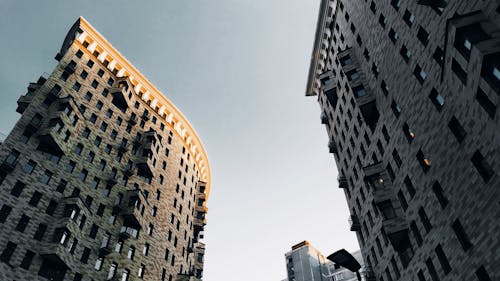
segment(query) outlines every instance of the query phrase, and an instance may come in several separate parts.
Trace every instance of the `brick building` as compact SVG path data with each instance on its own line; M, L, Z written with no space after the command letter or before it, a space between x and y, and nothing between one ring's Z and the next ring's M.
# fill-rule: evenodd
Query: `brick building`
M306 93L307 96L317 96L321 109L321 122L327 126L329 152L333 153L339 173L338 186L344 190L350 211L351 230L356 233L365 260L374 273L369 280L476 280L481 281L500 280L500 176L500 124L498 110L500 98L500 7L499 1L353 0L321 0L319 15Z
M206 153L197 134L179 110L114 48L84 18L79 18L69 31L56 58L59 62L49 77L40 77L36 83L30 83L26 94L19 98L17 110L22 116L0 147L0 280L169 280L202 278L204 247L202 242L207 200L210 189L210 170Z

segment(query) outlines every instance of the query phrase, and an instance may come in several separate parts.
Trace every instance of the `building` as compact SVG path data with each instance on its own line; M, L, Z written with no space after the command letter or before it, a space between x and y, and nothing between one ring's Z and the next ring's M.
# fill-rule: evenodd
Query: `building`
M500 100L500 7L498 1L433 1L375 0L353 1L322 0L321 4L307 86L306 95L317 97L321 110L321 122L327 126L329 152L333 153L339 173L338 184L344 191L350 211L351 230L356 233L364 259L373 269L376 280L477 280L481 281L500 280L500 221L498 217L500 210L500 142L498 104Z
M291 250L285 254L288 281L318 281L327 280L328 277L333 269L333 263L327 259L307 241L303 241L291 247Z
M346 281L357 280L356 274L330 261L324 257L322 253L317 250L307 241L303 241L291 247L293 249L285 254L287 271L287 278L282 281ZM366 270L362 256L360 251L357 251L352 254L363 268L360 271L364 277Z
M200 139L183 114L83 18L79 18L69 31L56 58L59 62L49 77L41 77L37 82L29 84L27 93L19 98L17 110L21 117L0 148L0 280L6 280L177 280L189 275L201 279L205 246L202 242L207 200L210 192L210 170L207 156Z

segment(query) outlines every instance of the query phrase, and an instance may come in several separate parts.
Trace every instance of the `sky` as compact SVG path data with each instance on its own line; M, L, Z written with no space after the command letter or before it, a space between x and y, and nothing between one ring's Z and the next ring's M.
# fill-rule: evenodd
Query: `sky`
M320 109L315 97L305 97L305 90L320 0L166 0L134 1L0 0L0 82L2 86L0 108L0 132L7 134L21 115L15 112L17 98L26 92L27 85L45 72L50 73L56 64L54 58L67 32L78 16L83 16L183 112L200 136L208 153L212 172L212 189L208 204L208 223L205 229L206 254L205 259L204 281L279 281L286 277L284 254L296 243L307 240L325 255L342 248L352 251L359 248L354 232L350 232L347 219L349 214L343 191L338 188L335 160L328 152L326 130L320 123Z

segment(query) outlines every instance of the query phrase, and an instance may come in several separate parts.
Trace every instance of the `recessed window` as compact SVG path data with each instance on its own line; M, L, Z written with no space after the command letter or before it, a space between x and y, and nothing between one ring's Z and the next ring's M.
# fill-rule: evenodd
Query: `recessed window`
M90 60L87 62L87 66L90 68L92 68L94 64L94 61Z
M486 270L484 266L482 266L475 271L477 277L479 281L492 281L491 277L489 275ZM498 9L497 10L498 12Z
M408 142L411 143L415 137L415 135L414 133L411 129L407 123L404 123L403 127L403 131L405 136L406 137Z
M393 43L396 43L397 39L398 41L399 36L397 32L393 29L391 28L388 35L390 39Z
M379 24L385 29L387 24L387 20L385 16L381 14L379 18Z
M417 37L421 43L426 47L429 41L429 33L421 26L420 25L417 35Z
M479 87L476 95L476 99L477 101L480 105L486 112L491 119L495 119L494 118L496 111L496 106L490 99L486 93L480 88Z
M403 57L404 61L408 63L412 55L410 51L409 51L405 45L402 45L400 52L401 56Z
M77 82L76 81L72 87L72 89L78 92L80 90L81 86L81 84Z
M0 260L7 264L9 264L11 258L15 251L18 245L12 242L8 241L8 242L1 255L0 256Z
M444 97L434 88L433 88L430 93L429 96L430 99L438 111L441 111L445 103Z
M400 116L401 112L401 108L397 105L395 101L393 100L391 104L391 108L393 112L397 119Z
M382 79L380 86L380 87L382 91L385 96L388 96L389 92L389 88L385 81L383 80Z
M444 194L444 192L440 184L437 181L433 184L432 189L442 209L444 209L448 204L448 200Z
M359 73L355 70L352 70L346 73L346 74L349 81L355 81L359 79L360 77Z
M14 186L11 191L11 195L16 196L14 197L19 197L24 189L25 188L25 184L24 183L20 181L16 181L16 182Z
M391 6L397 11L399 10L400 6L400 4L401 0L391 0Z
M423 239L416 223L414 222L416 221L412 221L410 225L410 228L412 232L416 242L420 246L422 245Z
M426 172L430 169L431 163L429 159L425 157L425 156L421 150L420 149L417 153L416 157L424 172Z
M454 58L452 61L452 66L451 68L452 70L462 83L465 85L467 84L467 74L466 72Z
M402 160L399 155L399 154L395 148L392 153L392 156L398 168L400 168L402 164Z
M421 85L425 81L427 77L427 73L418 65L416 65L416 66L413 73Z
M406 199L402 191L400 189L399 192L398 191L397 196L400 202L401 206L404 211L408 208L408 204Z
M80 74L80 76L82 79L86 79L88 75L88 71L87 73L84 69Z
M394 209L390 200L386 200L378 204L378 206L384 218L385 219L387 220L392 219L396 217L396 214Z
M462 27L456 29L455 37L454 46L462 55L467 60L469 60L472 48L473 45L477 43L485 40L490 39L490 36L484 31L479 23L475 23L470 25Z
M98 73L97 73L99 77L102 77L104 74L104 70L100 69L99 69Z
M370 55L368 49L365 48L363 54L363 55L368 62L370 59Z
M363 97L367 95L367 93L363 86L358 86L354 88L353 87L353 91L356 98L358 98Z
M458 219L456 219L451 226L464 251L466 251L470 249L473 246L471 242L462 225Z
M35 253L29 250L27 250L20 265L21 268L28 270L30 266L35 255Z
M439 47L437 47L433 55L433 59L442 67L444 63L444 54L443 50Z
M466 131L457 119L454 115L448 124L448 128L449 127L453 134L456 138L458 142L462 142L466 135Z
M403 19L406 24L410 27L413 25L415 18L415 16L408 11L410 10L406 10L403 16Z
M431 258L427 258L425 263L429 273L430 274L433 281L440 281L440 279L438 275L434 265Z
M488 182L491 178L493 176L494 172L491 166L486 160L479 150L476 150L471 159L472 164L473 164L485 182Z
M432 228L432 225L423 207L420 207L418 214L423 226L427 233L429 233Z
M437 255L440 264L445 274L446 275L451 272L451 267L449 263L449 261L445 253L440 244L438 244L438 245L435 249L436 257Z

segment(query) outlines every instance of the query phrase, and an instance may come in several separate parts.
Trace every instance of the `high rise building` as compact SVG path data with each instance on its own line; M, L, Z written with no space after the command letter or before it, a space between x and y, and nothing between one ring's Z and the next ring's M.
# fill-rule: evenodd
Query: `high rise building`
M293 249L285 254L287 271L288 278L282 281L355 281L357 280L356 274L330 261L324 257L322 253L317 250L307 241L303 241L291 247ZM352 254L362 267L360 271L362 276L366 276L366 268L360 251L357 251Z
M335 158L339 174L339 186L344 191L350 211L351 230L356 232L364 259L372 267L377 280L477 280L481 281L500 280L500 222L498 218L500 211L500 132L498 106L500 99L500 9L498 1L478 1L322 0L315 38L306 95L317 97L321 108L321 122L326 125L329 141L328 148Z
M319 281L326 280L333 270L333 263L327 259L307 241L303 241L291 247L291 250L285 254L287 273L288 281Z
M204 247L202 242L207 200L210 192L210 169L206 153L200 139L183 114L83 18L79 18L69 31L56 58L59 62L49 77L42 77L35 83L29 84L27 93L19 98L17 111L22 115L0 148L0 280L169 280L202 278Z

